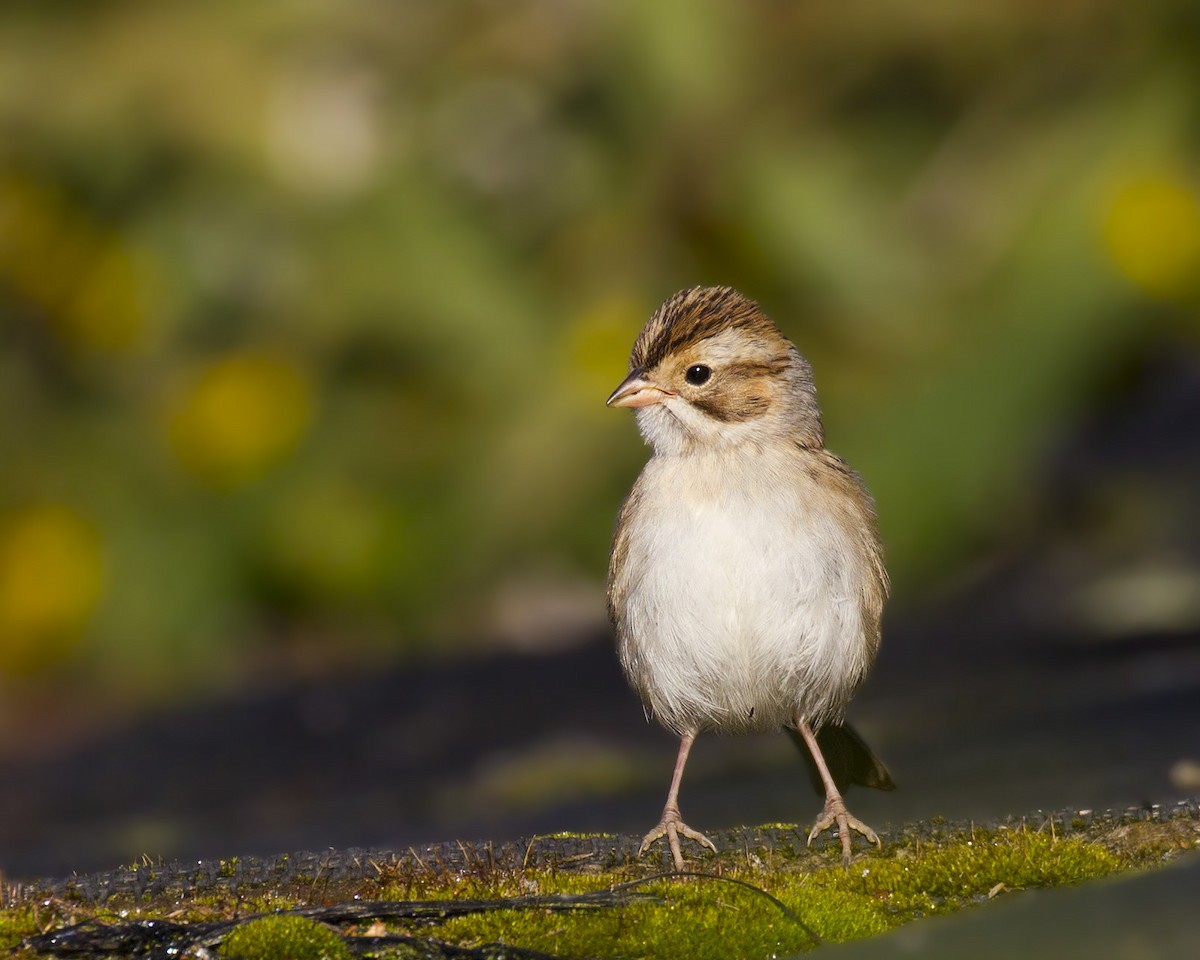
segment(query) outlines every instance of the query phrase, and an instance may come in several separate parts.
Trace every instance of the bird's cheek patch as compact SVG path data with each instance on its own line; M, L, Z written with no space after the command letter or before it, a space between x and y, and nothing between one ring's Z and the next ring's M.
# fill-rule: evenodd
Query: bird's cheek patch
M692 400L694 406L714 419L723 422L741 422L758 417L766 413L771 404L769 392L765 390L744 390L717 393Z

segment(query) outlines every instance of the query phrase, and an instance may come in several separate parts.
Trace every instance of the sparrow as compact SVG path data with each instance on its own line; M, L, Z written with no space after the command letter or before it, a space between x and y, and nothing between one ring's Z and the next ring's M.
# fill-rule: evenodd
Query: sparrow
M661 821L644 837L639 856L665 836L677 871L682 870L681 835L717 852L714 842L682 821L678 801L681 779L693 742L700 733L734 734L785 729L807 750L814 784L824 791L825 805L809 834L808 843L835 825L846 864L850 863L852 830L881 846L875 831L849 813L842 795L850 782L889 790L895 786L886 768L843 719L845 708L873 664L880 642L880 618L889 587L873 501L858 474L827 449L811 366L755 302L729 287L692 287L669 298L653 313L633 345L629 373L607 400L607 406L634 408L640 431L653 452L619 511L611 551L606 596L623 672L650 715L679 737L680 745Z

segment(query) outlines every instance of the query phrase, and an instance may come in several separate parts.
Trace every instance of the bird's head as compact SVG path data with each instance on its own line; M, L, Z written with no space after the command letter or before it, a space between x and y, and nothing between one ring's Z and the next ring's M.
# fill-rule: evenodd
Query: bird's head
M637 339L630 358L630 373L607 400L609 406L635 407L640 431L659 454L680 453L750 443L791 442L818 447L823 446L823 433L811 367L755 302L728 287L694 287L675 294L654 312Z

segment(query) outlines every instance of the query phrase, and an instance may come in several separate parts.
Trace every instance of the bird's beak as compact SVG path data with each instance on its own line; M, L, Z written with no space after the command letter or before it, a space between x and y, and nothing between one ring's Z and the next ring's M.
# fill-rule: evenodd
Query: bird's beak
M643 370L639 368L632 370L606 401L606 405L612 407L643 407L662 402L665 398L675 395L660 387L651 380L647 379Z

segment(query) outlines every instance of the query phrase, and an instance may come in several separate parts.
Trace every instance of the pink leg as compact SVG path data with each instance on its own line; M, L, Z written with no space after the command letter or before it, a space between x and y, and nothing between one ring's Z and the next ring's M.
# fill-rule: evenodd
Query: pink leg
M797 728L812 755L826 789L826 802L822 814L813 826L808 839L809 845L823 831L836 823L841 841L844 865L848 865L851 857L851 829L862 834L869 841L881 847L881 841L870 827L850 815L822 754L813 731L806 720L797 716Z
M687 826L681 819L678 804L678 795L682 776L690 750L695 738L695 732L688 732L682 736L669 792L660 823L646 835L639 850L639 856L643 855L655 841L665 836L672 854L675 869L680 871L684 870L684 865L679 842L679 834L707 846L715 853L717 848L709 838Z

